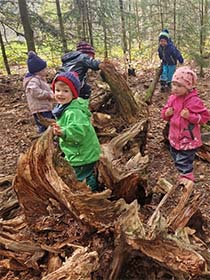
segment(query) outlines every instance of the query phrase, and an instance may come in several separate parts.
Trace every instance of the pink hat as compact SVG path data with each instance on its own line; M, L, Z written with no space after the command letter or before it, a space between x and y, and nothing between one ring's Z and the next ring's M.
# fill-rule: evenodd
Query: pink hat
M172 79L172 82L176 82L182 85L188 89L190 90L195 87L197 81L197 77L196 73L189 68L190 67L185 66L183 67L179 67L175 72Z

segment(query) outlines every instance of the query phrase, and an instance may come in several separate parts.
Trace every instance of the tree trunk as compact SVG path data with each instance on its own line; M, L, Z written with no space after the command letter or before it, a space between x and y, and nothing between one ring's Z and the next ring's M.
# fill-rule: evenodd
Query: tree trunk
M34 41L33 30L32 30L30 21L28 13L27 5L26 0L18 0L20 14L23 27L24 31L24 33L26 40L28 51L32 50L35 51L35 45Z
M117 103L120 114L123 119L129 123L131 123L136 119L139 108L126 81L121 74L119 74L116 70L114 66L111 62L105 61L107 62L101 63L100 68L102 71L104 75L106 81L109 85L111 89L113 95Z
M68 52L67 41L65 35L63 21L61 10L60 4L60 0L56 0L57 15L58 17L60 28L61 37L63 48L63 52L66 53Z
M140 27L139 16L139 12L138 3L140 3L136 0L135 3L135 7L136 17L135 15L136 21L137 34L138 42L138 47L140 51L141 48L141 42L140 33L141 35L140 29L141 31Z
M92 29L92 21L91 12L91 8L90 4L91 5L89 0L87 0L85 1L86 5L85 3L86 7L86 13L87 23L89 36L89 40L92 46L94 46L93 36Z
M124 59L125 73L127 73L128 69L128 56L127 58L128 52L128 48L126 34L126 29L125 22L124 11L123 0L119 0L120 14L121 18L121 22L122 38L122 43Z
M174 0L173 5L173 15L174 19L173 26L174 40L176 43L176 15L177 5L176 0Z
M2 54L5 67L8 75L12 74L11 73L7 57L5 48L1 32L0 33L0 42Z

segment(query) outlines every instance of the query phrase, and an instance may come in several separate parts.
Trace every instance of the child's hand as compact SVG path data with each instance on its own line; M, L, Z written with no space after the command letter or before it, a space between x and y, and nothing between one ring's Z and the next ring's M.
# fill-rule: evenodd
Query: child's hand
M173 107L169 107L169 109L168 107L165 113L165 116L168 117L172 116L174 112Z
M180 113L181 117L183 117L184 119L188 119L190 114L188 109L186 108L185 108L181 111L181 115Z
M53 134L58 136L62 136L63 134L62 130L58 124L57 123L53 123L52 126L53 130Z

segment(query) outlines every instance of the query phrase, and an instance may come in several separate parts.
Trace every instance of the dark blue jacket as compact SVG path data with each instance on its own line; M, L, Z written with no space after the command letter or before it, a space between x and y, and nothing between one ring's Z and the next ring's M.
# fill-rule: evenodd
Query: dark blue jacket
M177 59L181 64L185 61L184 60L181 54L177 48L176 48L172 42L173 41L169 41L167 45L164 47L163 47L160 45L158 49L159 56L163 63L163 64L168 65L176 65L177 63Z
M86 54L79 51L73 51L66 53L61 59L62 63L62 67L60 68L59 73L64 72L70 71L74 71L78 73L79 78L82 85L83 88L83 86L86 81L86 77L88 69L91 69L96 71L100 69L99 68L100 61L92 58L90 57Z

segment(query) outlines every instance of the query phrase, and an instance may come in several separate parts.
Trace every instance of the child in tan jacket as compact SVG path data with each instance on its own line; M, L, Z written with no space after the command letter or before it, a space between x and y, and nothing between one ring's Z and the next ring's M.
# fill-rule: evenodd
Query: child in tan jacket
M35 120L35 122L38 128L38 133L42 133L46 130L46 126L40 123L37 113L39 113L45 118L49 118L53 119L54 117L52 113L53 101L53 93L50 87L47 82L46 77L47 71L46 73L47 64L44 60L37 56L35 52L31 51L28 54L27 64L29 72L24 76L23 84L25 91L29 109Z

